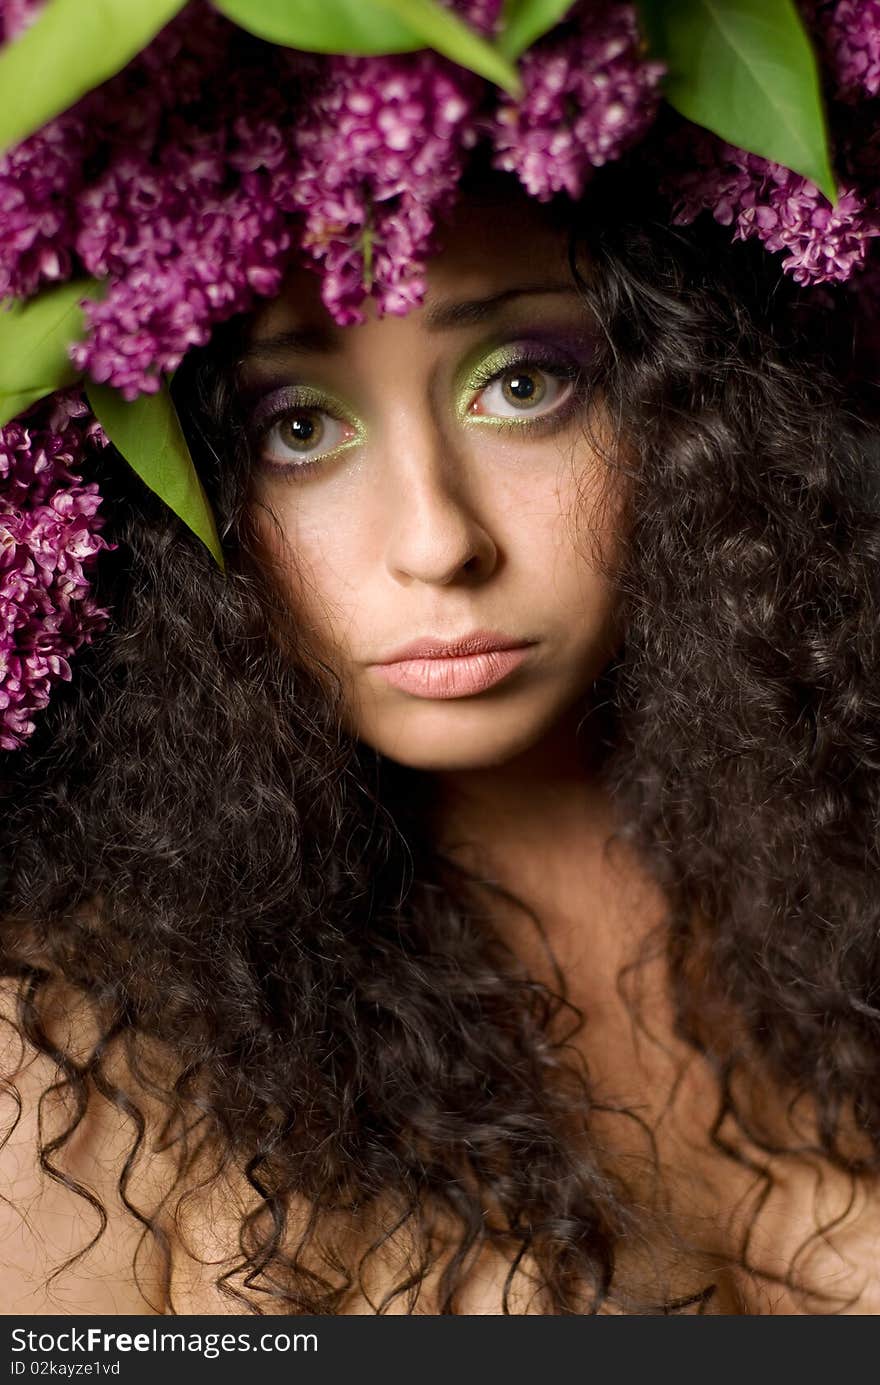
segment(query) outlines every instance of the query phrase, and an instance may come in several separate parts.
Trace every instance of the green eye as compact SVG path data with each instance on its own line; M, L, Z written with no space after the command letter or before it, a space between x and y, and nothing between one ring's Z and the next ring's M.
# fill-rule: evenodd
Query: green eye
M542 402L547 392L547 387L544 372L534 368L518 369L507 371L501 378L501 387L503 396L511 405L523 408L533 408Z
M319 445L327 432L319 410L309 409L286 415L276 424L277 437L283 445L292 449L306 452Z

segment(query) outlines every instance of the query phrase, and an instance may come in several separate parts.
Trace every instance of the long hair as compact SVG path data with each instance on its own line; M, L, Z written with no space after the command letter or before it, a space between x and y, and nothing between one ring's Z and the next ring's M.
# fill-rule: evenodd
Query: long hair
M500 938L484 884L442 854L426 828L430 783L345 734L339 680L306 648L260 562L247 504L250 457L229 363L234 324L180 370L175 394L229 554L226 574L110 450L95 465L116 550L103 556L98 589L114 618L48 708L28 746L2 761L4 886L0 973L19 979L15 1024L23 1040L54 1061L70 1113L62 1134L41 1140L41 1166L95 1208L101 1199L63 1170L63 1153L97 1092L135 1122L118 1190L131 1218L167 1253L160 1210L139 1204L134 1169L147 1137L143 1093L166 1113L161 1142L176 1154L178 1187L236 1172L252 1192L230 1265L216 1279L235 1312L343 1313L392 1242L409 1250L373 1310L415 1311L430 1279L438 1312L455 1312L473 1267L488 1248L505 1257L504 1310L585 1313L620 1305L675 1312L669 1293L630 1293L621 1267L644 1227L589 1135L600 1096L573 1057L564 977L554 989L530 977ZM781 1088L815 1102L817 1152L856 1178L880 1160L880 952L875 881L880 778L878 453L867 392L859 388L845 304L820 310L782 278L776 261L710 226L673 230L622 169L602 175L572 224L571 265L599 332L591 379L620 442L629 495L625 550L618 576L625 640L591 696L609 712L602 767L625 828L670 901L663 933L683 1034L717 1072L716 1140L730 1115L753 1140L769 1141L737 1094L756 1062ZM50 1034L46 1016L58 983L89 1001L97 1027L88 1053L73 1053ZM720 1041L709 1019L722 1005L737 1017ZM108 1075L121 1053L132 1081ZM146 1056L165 1055L161 1078Z

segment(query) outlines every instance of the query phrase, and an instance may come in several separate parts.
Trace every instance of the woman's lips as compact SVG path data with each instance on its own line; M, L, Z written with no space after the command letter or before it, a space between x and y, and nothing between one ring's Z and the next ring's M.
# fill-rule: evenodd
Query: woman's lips
M373 665L378 674L393 686L414 696L430 699L448 699L474 695L498 684L523 662L528 653L529 645L449 657L416 658Z

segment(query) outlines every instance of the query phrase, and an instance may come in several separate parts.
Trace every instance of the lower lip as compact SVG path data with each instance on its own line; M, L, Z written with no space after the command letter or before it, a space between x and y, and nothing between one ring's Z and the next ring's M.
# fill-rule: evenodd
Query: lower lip
M377 672L391 685L414 696L430 699L449 699L473 695L497 685L522 663L528 652L527 646L445 658L423 658L375 665Z

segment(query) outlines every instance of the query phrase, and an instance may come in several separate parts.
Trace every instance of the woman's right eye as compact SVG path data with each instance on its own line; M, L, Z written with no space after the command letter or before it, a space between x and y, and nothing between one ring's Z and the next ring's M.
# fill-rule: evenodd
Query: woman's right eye
M271 466L286 470L306 467L358 437L357 431L351 424L328 413L325 409L310 406L306 407L287 408L263 425L259 433L259 445L261 460Z

